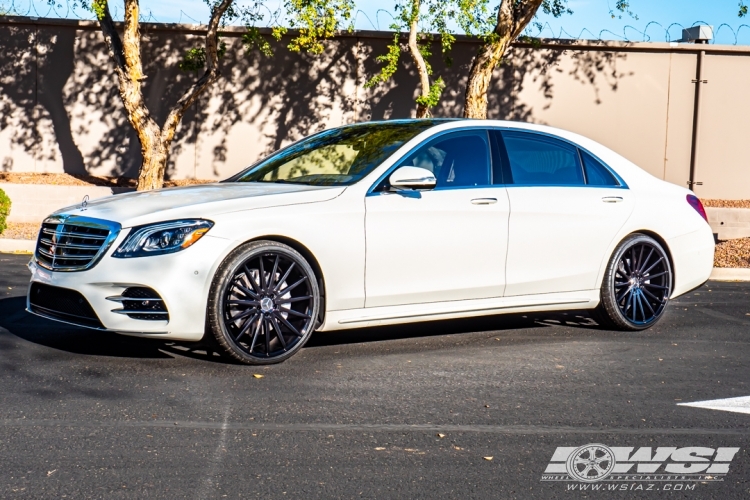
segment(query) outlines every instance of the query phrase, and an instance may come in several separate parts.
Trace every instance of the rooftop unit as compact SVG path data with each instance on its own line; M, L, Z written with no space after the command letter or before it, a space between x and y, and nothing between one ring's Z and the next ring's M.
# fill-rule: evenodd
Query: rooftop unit
M682 30L682 39L678 42L691 43L709 43L713 38L713 27L709 25L700 25L687 28Z

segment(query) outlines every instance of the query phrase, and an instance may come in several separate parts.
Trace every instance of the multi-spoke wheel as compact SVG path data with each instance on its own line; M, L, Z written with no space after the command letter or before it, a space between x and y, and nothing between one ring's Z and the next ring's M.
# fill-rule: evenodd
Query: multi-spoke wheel
M660 244L651 237L641 234L634 234L625 239L618 247L609 262L601 290L601 303L599 307L600 316L611 326L627 330L639 330L648 328L657 322L664 312L671 293L673 278L669 258Z
M277 363L290 357L305 344L315 327L318 314L320 299L319 289L314 272L303 256L289 246L269 241L257 241L240 247L228 257L218 270L212 284L208 307L209 321L215 337L231 356L247 364L266 364Z

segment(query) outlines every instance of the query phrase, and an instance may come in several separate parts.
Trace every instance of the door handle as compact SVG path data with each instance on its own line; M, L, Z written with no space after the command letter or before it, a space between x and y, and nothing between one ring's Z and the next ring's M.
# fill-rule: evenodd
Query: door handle
M623 201L623 197L612 196L602 197L602 201L606 203L618 203Z
M471 203L477 205L487 205L497 203L497 199L495 198L477 198L471 200Z

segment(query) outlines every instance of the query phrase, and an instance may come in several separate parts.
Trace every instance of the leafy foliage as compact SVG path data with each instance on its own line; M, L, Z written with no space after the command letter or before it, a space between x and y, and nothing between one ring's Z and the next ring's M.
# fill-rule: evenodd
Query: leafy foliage
M438 77L430 86L428 94L426 96L422 95L416 98L416 102L421 105L427 107L428 109L436 106L439 102L442 92L445 88L445 84L441 77Z
M354 0L286 0L285 4L290 27L299 30L299 35L292 40L288 46L289 50L296 52L306 51L312 54L321 54L324 49L322 40L333 36L344 24L349 31L353 31L352 13L354 6ZM282 28L277 31L279 37L287 31Z
M556 18L560 17L565 14L571 14L574 12L569 8L567 6L567 0L544 0L540 6L542 10L545 14L551 15ZM627 1L623 0L617 0L617 4L623 3L627 5Z
M179 64L179 68L184 71L197 71L205 68L206 60L206 51L205 47L190 48L183 57L183 59ZM226 52L227 47L225 42L221 41L218 47L217 51L219 59L223 58Z
M470 35L487 29L491 18L488 6L488 0L397 0L394 22L389 27L395 32L392 41L388 46L387 53L377 56L376 61L383 64L379 73L373 76L366 82L365 87L370 88L388 81L398 70L401 54L409 49L402 43L402 33L410 31L414 23L418 24L417 42L419 51L425 63L427 75L432 75L433 71L429 62L432 52L433 32L439 36L441 54L447 65L451 64L450 52L456 39L449 25L454 22L460 26L461 30ZM441 78L437 78L416 100L417 104L430 108L438 104L445 84Z
M107 4L107 0L92 0L90 8L94 13L99 20L103 19L105 14L105 8Z
M7 227L6 220L10 213L11 204L11 200L4 191L0 188L0 235Z
M247 32L242 36L243 45L247 51L257 48L264 56L271 56L273 53L270 43L264 38L257 27L253 26L246 26ZM280 34L277 38L280 38Z
M401 33L395 31L392 43L388 45L388 52L385 54L377 56L376 61L384 64L380 72L365 83L365 88L370 88L380 83L384 83L387 81L394 75L398 68L398 64L401 52L401 49L399 41Z
M622 19L623 12L633 19L638 20L638 16L630 9L630 5L628 0L617 0L614 9L610 9L610 15L612 19Z
M739 2L739 6L738 17L742 18L743 17L747 16L748 12L748 7L744 2L744 0L743 0Z

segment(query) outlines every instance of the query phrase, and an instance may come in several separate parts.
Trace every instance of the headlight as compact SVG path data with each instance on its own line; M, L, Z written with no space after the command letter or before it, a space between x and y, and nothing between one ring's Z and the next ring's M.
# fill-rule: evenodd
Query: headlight
M112 257L121 258L127 258L166 254L180 251L190 246L196 242L215 224L211 221L198 219L182 220L165 222L135 227L114 253Z

